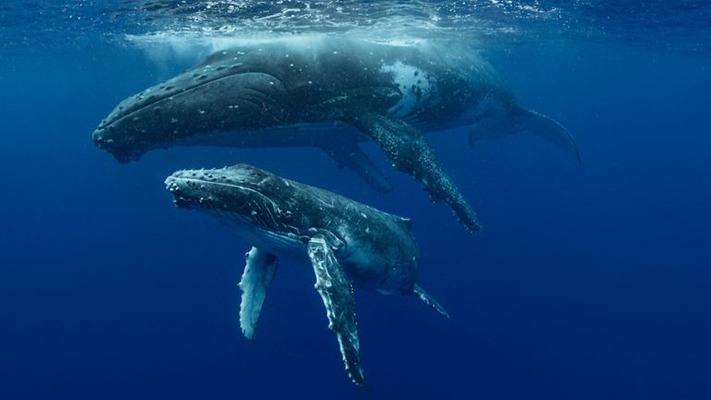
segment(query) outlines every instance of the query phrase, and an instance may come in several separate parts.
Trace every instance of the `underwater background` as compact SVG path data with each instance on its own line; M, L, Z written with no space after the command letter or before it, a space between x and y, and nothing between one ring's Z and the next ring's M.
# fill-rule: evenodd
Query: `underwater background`
M280 399L711 399L711 140L709 130L711 79L711 4L699 1L492 1L312 1L4 1L0 7L0 359L0 399ZM363 145L396 187L390 194L376 193L349 170L340 169L319 150L310 148L267 149L179 148L148 153L140 162L122 165L93 145L90 134L120 100L183 71L212 51L243 39L327 33L390 41L413 39L468 44L501 72L523 106L546 113L571 129L582 152L582 166L572 156L527 133L466 146L466 130L426 136L476 212L484 230L470 236L441 204L433 204L414 180L393 170L371 142ZM283 176L333 191L389 212L412 218L421 256L419 281L451 313L448 321L413 299L356 290L361 350L369 391L356 387L347 378L308 266L282 262L253 341L245 340L238 327L239 280L248 246L208 216L175 208L162 182L174 169L228 166L239 162L253 164Z

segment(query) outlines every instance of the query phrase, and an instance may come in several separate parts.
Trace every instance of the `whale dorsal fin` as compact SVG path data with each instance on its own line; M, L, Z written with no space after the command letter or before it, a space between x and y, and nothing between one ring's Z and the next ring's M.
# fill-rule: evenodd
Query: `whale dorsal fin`
M338 262L334 253L333 247L324 236L318 234L308 241L307 250L316 278L315 287L322 299L327 312L329 327L336 335L347 373L354 383L361 386L365 385L365 380L360 360L359 343L356 322L354 293L351 283L346 274Z
M267 294L268 289L278 266L278 258L273 254L262 251L253 246L250 251L246 253L246 265L240 282L238 286L242 291L240 307L240 324L243 334L249 339L254 338L254 333L263 304Z
M480 228L475 214L441 164L434 152L420 132L404 121L391 118L383 113L367 110L350 110L345 117L345 121L356 127L368 137L372 139L389 158L395 168L414 177L421 182L433 201L441 201L449 205L458 221L464 225L471 233L476 233Z

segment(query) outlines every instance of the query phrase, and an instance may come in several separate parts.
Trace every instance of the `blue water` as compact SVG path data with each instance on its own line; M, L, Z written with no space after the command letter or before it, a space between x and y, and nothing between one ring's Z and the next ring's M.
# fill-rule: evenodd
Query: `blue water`
M710 7L701 2L456 2L344 2L340 12L329 2L241 2L252 6L234 9L236 2L7 2L0 6L0 117L0 171L0 399L277 399L711 399L711 143L708 126L711 83ZM396 186L394 193L376 194L348 170L335 169L333 162L315 149L238 149L180 148L149 153L140 162L122 166L91 144L91 132L120 100L185 69L226 36L287 35L295 31L455 40L471 43L503 74L522 104L562 121L576 135L584 161L579 168L568 154L525 134L466 147L466 131L427 137L477 213L485 229L475 236L468 235L441 204L432 205L413 179L393 171L372 144L365 146ZM421 254L420 283L450 311L448 321L410 298L388 297L361 290L356 293L363 362L370 391L355 387L346 376L309 268L284 262L274 282L255 340L246 341L238 330L238 282L248 245L206 216L174 208L162 182L175 169L220 166L244 161L413 219Z

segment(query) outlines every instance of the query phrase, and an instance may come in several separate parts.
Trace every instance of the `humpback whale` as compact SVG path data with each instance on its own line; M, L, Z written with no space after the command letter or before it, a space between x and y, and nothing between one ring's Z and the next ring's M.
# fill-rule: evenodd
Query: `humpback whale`
M325 36L320 38L284 39L254 43L214 53L198 65L171 79L125 99L99 125L93 133L94 143L123 163L138 160L146 151L178 145L202 145L252 147L313 146L322 149L340 164L353 169L379 191L391 189L389 182L360 148L357 142L370 139L384 152L395 168L416 178L435 201L445 202L460 222L472 233L480 230L475 214L443 167L421 133L458 127L470 128L469 142L529 130L579 156L573 136L561 124L542 114L521 107L493 68L473 51L455 51L424 43L416 45L393 45Z
M239 286L242 292L239 316L242 331L247 338L253 338L258 319L281 256L310 264L315 275L315 288L322 298L330 328L336 335L347 373L354 383L363 386L365 382L359 351L360 346L357 332L353 286L375 290L384 294L414 295L448 318L447 312L417 284L418 258L417 246L411 232L411 220L386 213L336 194L314 187L286 179L249 165L240 164L218 169L176 171L164 181L178 208L201 210L215 216L253 246L246 254L246 264Z

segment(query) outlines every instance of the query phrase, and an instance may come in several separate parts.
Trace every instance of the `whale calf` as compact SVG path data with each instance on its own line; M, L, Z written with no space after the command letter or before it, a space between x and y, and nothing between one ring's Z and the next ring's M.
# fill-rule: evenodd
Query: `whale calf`
M246 256L246 264L239 286L242 291L239 317L242 331L247 338L253 338L258 319L280 258L286 257L312 265L315 276L315 287L323 300L330 328L336 335L347 373L356 385L365 385L365 380L360 359L353 286L375 290L384 294L414 295L447 317L447 312L417 284L418 250L410 228L411 220L387 213L327 191L283 178L252 166L241 164L220 169L176 171L164 181L178 207L203 211L215 216L253 246Z
M454 51L433 45L392 45L327 36L321 38L285 39L254 43L214 53L198 65L175 77L124 100L94 131L93 140L98 147L109 152L121 163L137 160L147 151L178 145L201 145L253 147L312 146L322 149L340 164L353 169L378 190L388 191L391 184L360 148L358 141L373 140L395 167L420 181L433 200L446 203L460 222L472 233L480 230L475 214L443 167L421 133L460 127L469 128L470 145L478 140L530 130L580 157L573 137L561 124L544 115L521 107L493 68L473 51Z

